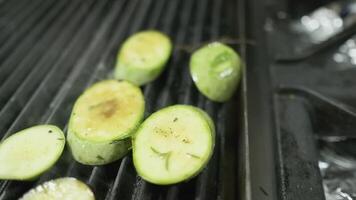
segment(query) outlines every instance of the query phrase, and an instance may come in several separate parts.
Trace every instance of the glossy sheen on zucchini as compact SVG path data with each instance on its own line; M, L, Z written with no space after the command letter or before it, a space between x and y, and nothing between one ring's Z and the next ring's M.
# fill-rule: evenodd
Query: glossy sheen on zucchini
M126 80L131 82L137 85L142 85L152 81L160 75L164 68L168 60L171 53L172 45L170 39L166 35L162 33L157 31L150 30L148 31L143 31L135 34L128 38L124 43L118 54L118 58L115 70L115 77L120 80Z
M152 183L162 185L178 183L189 179L197 175L205 166L209 160L213 152L215 139L215 132L213 123L210 117L201 109L185 105L176 105L165 108L154 113L144 121L134 136L133 141L133 159L135 167L139 175L144 179Z
M84 164L95 165L107 164L123 157L131 146L130 141L130 136L136 129L142 120L144 112L144 99L140 88L126 81L106 80L95 84L84 92L75 103L69 123L68 134L68 141L74 158L79 162Z
M216 42L207 45L199 49L191 55L190 66L190 72L193 80L200 92L204 95L211 100L219 102L224 102L230 99L238 86L240 80L241 74L241 66L240 59L237 53L231 48L221 43Z
M74 178L68 177L64 178L60 178L46 182L32 189L25 194L20 200L94 200L95 198L93 193L87 185L80 181Z
M50 125L40 125L25 129L12 135L3 141L0 145L0 179L21 180L30 180L35 178L53 166L60 156L61 155L65 145L65 138L63 132L58 127Z

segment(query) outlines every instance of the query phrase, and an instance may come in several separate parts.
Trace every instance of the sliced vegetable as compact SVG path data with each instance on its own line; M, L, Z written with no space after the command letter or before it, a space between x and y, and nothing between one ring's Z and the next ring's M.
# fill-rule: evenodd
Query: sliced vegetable
M75 160L83 164L94 165L100 165L109 163L119 159L125 155L131 146L130 139L131 134L134 132L142 120L144 112L144 99L140 88L126 81L106 80L95 84L84 92L77 100L72 111L68 129L68 142Z
M187 180L197 175L205 166L213 153L215 138L215 132L213 123L210 117L201 109L185 105L174 105L155 112L143 122L133 138L133 157L134 165L139 175L144 179L152 183L161 185L172 184Z
M61 155L65 145L65 138L63 132L58 127L50 125L40 125L25 129L12 135L3 141L0 145L0 179L17 180L30 180L35 178L53 166L60 156Z
M237 53L231 48L221 43L215 42L198 49L191 57L190 64L190 72L193 80L199 91L208 98L214 101L220 102L224 102L230 99L238 86L240 80L241 74L241 66L240 59Z
M143 31L135 34L128 38L124 43L118 55L118 59L115 70L115 76L117 79L129 81L137 85L142 85L152 81L158 77L163 70L168 60L171 53L172 45L169 37L162 33L157 31L149 30L151 31Z
M67 177L65 178L60 178L46 182L27 192L20 200L94 200L95 198L93 193L89 187L84 183L74 178Z

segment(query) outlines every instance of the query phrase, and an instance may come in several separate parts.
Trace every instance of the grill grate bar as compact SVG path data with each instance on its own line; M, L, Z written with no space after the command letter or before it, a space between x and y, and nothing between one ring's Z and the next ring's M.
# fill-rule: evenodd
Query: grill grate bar
M212 199L216 199L217 191L217 173L218 169L217 167L219 156L218 151L220 146L220 136L221 136L219 131L222 131L219 127L218 125L217 128L216 134L217 133L215 140L215 146L214 148L215 150L210 161L199 177L197 178L196 185L196 190L195 199L200 199L205 200ZM209 112L209 113L216 122L221 119L216 117L216 112L213 106L214 105L208 105L205 103L206 105L200 106L198 107L204 108L205 106L205 110Z
M173 73L178 70L179 70L179 66L176 65L175 62L178 55L176 50L174 50L173 55L171 61L166 65L170 66L165 71L158 81L146 87L145 92L146 100L150 106L147 110L147 114L155 111L165 105L170 105L168 99L162 98L162 95L167 94L167 87L170 87L171 84L169 80L171 79L170 75L177 76ZM138 177L137 178L136 185L139 185L135 189L132 199L162 199L166 191L166 188L160 190L155 186L144 181ZM173 24L167 19L174 19L172 14L171 17L167 16L163 22L163 31L168 33L169 31L175 44L175 46L179 45L181 37L183 32L178 31L178 35L176 36L177 31L175 31L176 26L169 27ZM188 18L185 18L185 13L181 13L179 22L178 30L187 28ZM193 3L184 1L180 6L183 6L182 10L185 10L193 5ZM167 9L167 14L174 13L175 14L174 10L181 10L175 7L179 5L170 5L171 7ZM156 197L148 194L153 193L161 193ZM160 101L155 100L159 99Z
M147 28L149 29L153 29L158 24L160 17L161 16L162 16L164 6L167 4L167 1L159 1L159 3L154 4L154 9L152 10L154 10L150 17L151 19L149 23Z
M146 103L145 116L146 116L152 112L153 112L153 108L155 103L154 98L158 95L157 93L159 90L159 85L154 84L156 83L152 83L145 86L144 90L144 94L147 104ZM170 14L171 15L162 17L166 20L163 23L164 28L160 30L164 32L171 35L173 34L173 31L170 31L168 26L167 21L169 22L174 19L173 18L176 13L177 7L178 6L177 2L172 2L168 8L168 11L165 12ZM151 24L150 22L149 28L158 28L159 24L157 20L152 20ZM157 16L161 13L155 12ZM170 63L166 64L170 66ZM164 75L167 72L163 72ZM174 60L174 56L173 57L172 60ZM174 40L174 37L171 39ZM173 56L174 54L175 54L173 51Z
M0 100L5 101L6 98L10 98L10 90L13 88L17 90L13 96L12 96L10 101L5 105L0 113L0 118L3 122L0 126L1 132L5 132L6 126L10 122L15 119L13 118L23 109L27 102L33 91L37 86L39 82L43 79L42 75L50 68L46 66L53 64L49 61L55 61L59 53L62 48L58 46L66 43L62 39L69 39L73 33L68 27L60 32L60 37L56 37L57 32L57 28L61 27L61 23L60 23L49 30L49 37L43 39L47 39L43 43L50 42L54 42L50 39L56 39L56 44L52 44L54 48L60 48L55 51L48 51L34 67L24 61L24 67L20 68L13 73L13 76L8 79L9 81L4 84L0 89L3 95ZM80 18L82 18L84 13L79 12L73 19L70 24L73 29L79 22ZM74 13L76 7L72 6L73 9L68 9L68 15L62 15L66 18L62 18L60 22L64 23L71 15L69 14ZM21 84L18 88L14 88L17 81ZM32 72L24 71L26 66L30 71L32 66ZM41 45L43 45L39 43L38 48L42 48ZM11 127L8 132L14 131ZM34 54L38 52L34 52ZM24 76L29 75L26 77Z
M220 129L221 119L217 117L216 108L213 104L206 100L207 99L200 94L199 93L197 106L207 111L216 123L216 132L214 152L211 159L204 170L202 172L197 178L196 185L196 190L195 199L200 200L216 199L217 195L217 180L218 169L217 165L220 158L218 153L218 150L221 145L220 143L221 135L225 133ZM209 38L214 38L218 37L217 32L219 25L220 21L216 21L214 25L212 23L211 27L212 27L209 31ZM213 18L220 18L215 14ZM211 10L210 13L214 13L214 10ZM210 9L214 9L213 5ZM211 23L211 17L209 22ZM208 3L212 4L213 2Z
M131 28L128 33L129 34L131 34L137 31L141 27L142 27L145 17L147 14L148 10L150 10L150 6L152 3L152 1L150 0L146 1L145 2L145 3L140 4L137 13L139 13L139 15L137 17L138 20L134 21L132 24ZM99 170L99 167L95 167L90 176L92 179L93 180L100 180L100 179L99 175L94 172L96 172L104 169L100 168ZM107 73L104 74L97 77L97 76L92 76L87 85L88 86L94 83L95 79L99 78L100 79L106 78L104 77L107 76ZM107 197L105 198L110 198L110 195L112 188L115 188L115 185L114 186L110 185L111 191L110 190L107 194L107 196L109 195L109 197ZM120 163L120 167L118 166L116 167L120 169L119 170L120 172L121 165ZM111 65L106 66L109 67L113 65ZM113 184L115 184L116 183L114 181ZM118 161L117 164L119 164Z
M121 185L126 185L135 178L136 174L132 171L132 167L127 166L131 163L131 158L127 158L129 157L127 155L123 160L123 161L120 165L115 181L112 187L113 189L107 194L106 199L114 199L118 198L115 196L119 195L124 196L124 199L129 199L129 197L132 192L132 187L130 192L126 189L117 191L122 188L118 186ZM164 1L159 1L161 2L158 2L154 9L153 13L161 13L163 9L163 7ZM154 26L153 22L151 21L156 21L157 23L157 18L151 18L149 23ZM139 26L138 26L134 28L134 30L139 28ZM127 170L131 170L131 173L128 173ZM128 174L130 175L128 178ZM139 24L143 22L138 23ZM125 178L122 177L125 176ZM129 189L130 191L130 186Z
M168 104L172 103L173 97L172 90L176 90L173 88L176 84L177 79L174 78L178 75L179 75L181 68L185 66L180 61L183 56L183 51L177 48L175 48L173 53L173 57L171 62L173 67L172 66L170 71L169 71L167 83L164 87L161 95L160 96L161 102L157 102L159 103L158 108L160 108L167 104ZM180 23L181 23L179 28L178 29L177 37L175 43L176 46L184 46L188 39L188 30L187 32L190 17L191 17L193 7L193 3L189 1L189 5L187 2L185 5L183 9L187 11L186 13L182 13Z
M217 39L220 33L221 19L221 14L222 2L224 1L220 0L222 1L213 1L212 9L212 23L210 33L211 31L211 38L213 39Z
M23 18L23 12L20 12L28 7L27 3L29 2L27 1L23 1L17 2L16 0L14 1L8 1L7 4L2 7L0 7L0 39L1 43L4 43L6 37L7 37L11 34L12 34L16 27L22 22ZM16 7L12 10L11 7Z
M87 87L95 82L95 81L100 80L106 77L108 73L109 69L102 68L102 67L106 67L110 68L111 65L108 64L106 65L99 64L93 74L90 78L86 86ZM143 11L139 11L137 12L141 14L137 18L139 21L136 21L135 26L128 32L132 33L135 29L138 29L143 21L146 11L142 12ZM106 58L101 61L105 62L108 57L112 55L108 54L110 52L112 52L112 49L116 49L117 46L111 46L111 48L108 48L109 52L103 57ZM132 6L131 8L133 9L135 8L140 9L144 9L148 10L148 6L142 6L138 8L137 8L138 4L137 3L139 2L135 2ZM119 42L123 40L124 35L119 35L121 36L117 38L113 38L116 39L118 43ZM116 169L119 168L120 161L117 162L112 165L116 165ZM112 181L111 179L109 184L107 184L109 188L112 188ZM123 23L124 23L126 27L128 20L129 18L126 18ZM95 177L95 180L101 180L100 177ZM92 177L96 176L94 175L92 170L91 175ZM130 14L134 14L134 12L130 12ZM111 193L109 191L107 194ZM111 43L109 44L113 44L115 43ZM115 59L111 60L114 61L114 60ZM73 164L76 165L76 163ZM116 50L115 53L116 55ZM109 62L112 63L114 62Z
M81 59L81 61L89 60L89 63L95 62L95 60L99 58L94 56L95 59L92 60L88 57L93 58L92 54L97 56L98 54L104 46L102 45L100 49L98 46L100 43L109 32L109 29L118 17L119 16L117 11L121 10L125 1L118 1L113 7L113 8L104 21L106 22L100 25L102 25L93 41L94 41L88 49L86 53ZM63 125L68 121L63 121L59 122L55 119L61 118L67 119L68 114L64 114L70 112L70 107L69 105L65 111L58 109L61 107L58 105L63 103L63 99L59 97L62 95L57 95L56 98L58 97L61 99L55 99L52 103L56 108L49 112L49 115L45 115L47 120L46 121L51 123L56 122L57 125L59 123ZM60 160L58 165L56 165L52 171L63 169L67 169L67 175L71 175L71 174L75 168L75 163L72 158L71 160ZM84 67L87 63L83 62L79 62L76 69L78 71ZM70 152L66 151L64 157L71 157ZM93 177L89 177L89 184L93 183L92 182ZM67 115L64 118L63 115ZM69 169L68 167L69 164ZM51 178L46 178L49 179Z
M227 131L226 126L228 117L226 117L233 108L230 102L223 105L217 105L207 100L200 94L199 97L198 106L205 109L213 118L216 123L216 129L215 150L210 162L197 180L197 189L195 199L236 199L235 188L229 189L229 185L235 185L234 181L234 170L237 166L236 165L235 157L232 157L230 152L226 151L226 141L228 137L232 141L236 141L237 138L231 137L233 133ZM210 19L211 23L210 36L211 39L219 39L219 30L221 25L220 21L221 17L220 15L221 11L216 8L221 8L221 1L215 1L218 5L214 5L211 7L213 15L212 19ZM229 145L234 147L234 142ZM233 152L233 148L228 150ZM233 101L236 102L237 98ZM235 114L238 115L237 111ZM228 167L226 163L228 163Z
M228 105L224 105L220 110L217 117L219 122L217 125L217 141L216 152L219 156L219 164L214 166L218 168L218 174L215 174L218 176L217 185L222 185L222 187L217 188L217 194L219 198L224 199L230 199L235 197L235 188L232 192L227 190L230 184L235 186L234 179L234 170L237 166L236 165L235 157L230 157L231 153L226 150L226 141L229 136L227 134L236 134L234 133L228 132L226 128L228 111L229 109ZM232 141L236 140L236 138L228 138ZM228 178L230 179L226 182L227 177ZM224 171L220 169L223 167ZM233 149L229 150L232 151ZM228 173L228 177L227 176Z
M23 110L23 111L16 120L14 124L13 122L13 125L6 134L7 135L14 131L14 128L16 131L16 128L19 129L21 128L17 126L27 126L23 124L33 124L33 122L31 122L31 118L34 119L31 117L36 117L32 114L35 113L36 113L37 110L36 107L31 107L35 110L29 111L27 109ZM71 38L71 35L68 35L68 38ZM41 107L41 105L37 106L40 107ZM24 111L28 111L29 112L24 112ZM82 40L77 40L80 41ZM86 41L81 41L84 42ZM71 45L74 46L76 45ZM78 39L77 37L76 39ZM40 102L39 100L38 102ZM75 57L74 58L75 60Z
M153 112L165 106L172 104L171 99L168 98L172 92L170 88L176 75L180 70L183 66L179 66L177 60L181 56L179 50L174 49L173 54L171 60L167 65L169 66L165 72L169 74L162 75L161 81L159 81L161 85L153 85L150 91L153 94L146 93L147 95L146 99L150 102L151 108L152 110L147 112ZM183 31L178 31L177 35L174 35L177 32L174 30L175 26L169 27L173 24L166 21L164 26L162 27L166 28L165 32L170 32L171 36L173 33L175 42L175 46L181 45L184 41L186 36L186 29L188 29L189 16L193 7L194 3L190 1L185 1L182 10L186 10L186 13L181 13L180 20L180 27L177 29ZM165 194L169 191L166 190L169 188L158 189L157 187L138 178L139 187L135 187L137 191L133 199L164 199ZM156 196L152 196L148 195L153 191L157 192ZM174 6L172 5L172 10L179 10ZM169 8L167 13L172 13ZM169 17L165 18L169 20ZM164 86L162 89L162 84ZM160 99L160 101L155 100ZM159 98L156 98L157 95Z
M4 2L1 4L0 5L0 18L1 22L0 27L12 26L15 24L9 25L7 19L13 19L18 16L20 10L27 7L23 7L29 2L25 1L21 1L15 0L14 1L10 1ZM12 7L17 6L14 8Z
M163 89L162 94L161 92L160 98L162 101L158 103L157 109L158 109L167 105L178 103L179 91L176 96L175 94L177 82L181 80L174 78L180 74L183 69L187 67L186 63L181 62L186 55L187 52L182 51L182 50L177 48L174 51L170 70L167 76L168 78L167 83ZM181 20L181 27L178 28L178 33L175 44L177 46L184 46L189 40L189 19L193 16L191 16L194 6L192 2L188 1L183 9L188 12L182 13ZM179 199L179 192L183 186L172 186L167 189L163 193L159 198L162 199Z
M129 186L132 186L131 181L135 179L136 177L136 173L133 169L132 164L132 160L131 156L128 156L124 157L117 172L115 180L112 186L110 191L107 194L105 199L107 200L111 200L118 199L119 194L121 199L129 199L133 191L133 188Z
M18 67L19 63L25 59L28 59L29 54L33 53L34 47L36 43L42 39L44 39L40 37L46 34L43 33L47 33L46 28L47 30L53 20L62 12L60 12L64 7L66 1L62 1L58 2L60 5L55 6L47 15L42 18L44 19L39 21L35 26L33 26L31 30L21 42L17 48L1 63L0 72L0 86L2 86L9 74L14 71Z
M14 127L15 126L21 124L21 126L22 126L27 123L23 123L19 122L19 119L26 120L31 119L31 117L36 117L34 116L33 116L33 112L26 112L28 113L27 116L19 115L19 116L13 125L5 135L3 138L10 134L13 131ZM13 182L2 182L0 184L7 185L5 186L10 187L12 183ZM71 38L71 32L69 32L70 29L66 29L68 32L67 38ZM76 25L75 20L73 20L73 25ZM59 40L60 45L62 43L64 42ZM7 197L5 195L4 197L0 197L0 199ZM66 35L62 35L60 36L65 37ZM16 187L17 183L13 184L16 185L13 187ZM32 79L28 79L33 81L33 77ZM31 77L32 76L28 76L27 78ZM35 76L38 75L37 73ZM12 195L14 194L9 194ZM78 16L80 16L79 14ZM23 111L22 113L24 113ZM6 194L5 192L4 194ZM79 21L79 18L78 19Z
M0 12L2 15L6 15L5 14L10 12L14 10L15 9L10 9L13 7L11 6L18 5L19 5L17 1L15 0L12 1L8 0L7 1L3 0L1 1L0 2Z
M162 31L167 32L169 28L168 28L167 24L172 24L174 17L175 16L177 12L176 12L178 4L178 2L172 2L169 6L166 13L170 16L165 16L164 19L167 19L164 22ZM127 199L131 199L131 196L129 198L129 194L131 195L133 192L132 199L140 198L140 196L134 194L137 194L137 191L143 189L140 187L141 185L136 183L136 185L140 185L136 187L135 191L130 191L128 195L126 190L118 194L126 193ZM126 180L123 176L127 174L127 172L123 172L125 173L119 173L117 177L116 178L115 183L119 184L121 183L122 185L122 181ZM145 91L144 92L146 97L146 101L150 101L149 100L146 95L150 95L154 90L147 90L148 88L152 88L152 84L149 84L149 85L145 87ZM127 170L133 169L131 168L133 167L129 168L127 165L131 164L132 167L132 162L123 162L120 166L120 170L123 168ZM158 22L153 17L153 20L150 20L149 24L152 26L158 26ZM155 10L152 12L156 13L160 13L162 12L163 6L158 6L156 7L160 10ZM118 195L114 193L107 198L109 199L115 199L115 195ZM136 175L136 173L134 173L134 177L132 174L130 181L135 181L134 178ZM163 5L165 1L162 1L159 3ZM114 188L118 188L118 186L114 184ZM155 24L151 21L155 21L157 24ZM146 113L149 112L146 108Z
M35 24L28 35L19 38L23 41L11 47L11 51L0 67L0 71L8 72L9 76L4 76L5 84L10 84L14 79L23 77L21 82L14 82L16 87L10 88L0 85L0 92L6 90L8 95L0 96L0 117L5 120L6 124L0 124L0 134L6 131L6 135L39 122L55 124L62 128L66 131L68 118L73 104L80 93L87 87L97 81L110 77L115 61L118 48L124 39L131 34L139 30L150 28L158 29L170 35L174 44L173 54L168 64L167 68L157 80L143 88L147 105L146 116L159 108L176 103L186 103L203 108L214 118L219 132L214 155L207 167L198 177L188 182L172 186L157 186L143 181L135 172L131 154L121 160L108 165L95 167L82 165L74 161L67 147L61 158L50 171L46 173L36 182L14 182L0 183L0 200L14 199L33 186L53 178L65 176L74 176L90 185L98 199L210 199L223 198L224 188L226 184L224 177L228 175L237 175L224 171L227 160L222 156L227 151L224 138L228 132L225 115L235 108L236 104L223 106L213 103L198 93L189 75L189 50L180 47L196 47L204 41L218 38L220 32L227 32L231 29L221 29L222 25L227 22L229 15L222 12L223 1L184 0L178 1L151 0L145 1L106 0L107 2L92 0L93 3L77 0L69 5L60 4L64 1L55 2L44 16L42 20ZM79 24L76 28L66 28L68 31L59 31L48 39L48 33L39 33L38 28L46 30L49 23L58 24L64 15L71 17L62 24L69 27ZM83 15L83 20L73 21L78 14L53 14L55 9L67 11L75 5L87 8L90 15ZM42 43L49 51L39 51L33 52L32 44ZM26 66L24 73L19 75L13 75L17 70ZM4 63L13 63L16 68L9 70ZM57 53L49 53L50 50L60 46ZM50 43L44 45L42 34ZM33 61L25 66L23 59ZM235 160L228 163L235 167ZM2 97L4 101L2 108L1 102ZM53 16L49 21L48 16ZM56 26L52 24L51 29Z
M203 37L203 33L204 21L205 23L204 17L206 16L207 2L203 1L198 5L199 10L198 8L197 12L196 23L194 27L193 37L191 43L191 44L195 46L200 45L198 44L202 42ZM181 84L181 91L183 91L183 94L179 97L181 98L183 103L187 104L191 101L192 97L192 89L193 89L192 85L192 81L191 77L185 74L189 74L189 67L185 67L182 74L183 76L183 84ZM187 66L189 66L188 63Z
M133 34L143 28L145 20L148 18L147 15L147 14L150 9L151 3L152 5L152 0L147 0L138 5L137 12L137 20L133 21L131 25L129 26L129 30L127 34L128 35L129 35ZM115 57L114 62L116 59L116 51L115 53Z
M188 67L187 61L186 63L180 63L181 67L178 65L172 64L168 64L171 66L170 69L169 74L164 77L168 77L167 84L163 84L168 88L164 88L159 96L163 95L161 102L157 105L157 109L164 106L170 105L170 101L169 97L171 96L172 89L170 89L172 83L173 83L172 79L177 74L182 71L187 71ZM150 197L153 199L180 198L176 195L179 195L180 187L173 189L167 190L167 188L162 190L162 195L155 197ZM198 23L201 18L203 14L200 10L204 9L204 4L202 7L200 2L195 2L196 4L191 3L186 6L188 7L184 9L190 14L194 7L198 8L197 16L194 17L194 23L196 23ZM154 186L143 181L141 185L142 189L141 194L136 197L139 199L143 198L149 195L152 190L158 189ZM179 99L181 95L185 95L184 93L178 94L178 103L182 103ZM183 16L183 20L188 20L190 17L187 15ZM186 28L178 29L184 31L184 34L188 34ZM200 28L194 30L193 36L200 33L195 32ZM178 57L180 55L174 55L172 60L175 61L174 58L176 56ZM188 22L188 21L182 22L185 26ZM189 75L185 74L185 77L191 78ZM192 103L193 103L191 99L186 99ZM203 19L199 22L203 23ZM180 43L175 45L181 45ZM183 56L187 56L185 53ZM184 102L185 104L189 102ZM196 28L197 24L195 24ZM181 35L184 36L186 35ZM187 60L189 59L184 59ZM184 88L187 89L189 88Z
M104 51L104 55L100 57L102 59L107 57L109 53L109 48L105 50L105 45L112 45L113 40L105 41L104 38L109 35L110 31L110 26L113 26L114 20L118 18L115 14L115 12L111 12L106 21L102 26L91 44L88 49L85 53L78 61L76 65L70 75L64 82L64 84L55 96L51 104L50 108L52 108L47 111L45 123L55 123L59 124L63 127L67 121L60 120L62 119L67 119L68 115L68 109L70 109L76 96L76 94L80 93L83 89L85 82L84 78L89 78L86 76L91 76L93 80L105 65L97 61L99 58L100 53ZM116 8L120 8L127 1L119 1ZM96 70L92 73L92 66L97 66ZM133 8L128 8L131 10L127 13L132 13ZM83 72L84 67L87 67L84 74ZM118 19L119 23L121 23L120 18ZM65 104L69 102L73 102L70 104ZM75 87L74 87L73 83L76 83ZM119 29L112 32L119 31ZM118 24L117 27L121 27Z
M3 45L1 46L0 51L0 60L4 60L11 52L11 50L15 49L18 44L20 44L24 37L31 29L47 12L50 9L56 4L52 1L48 1L44 2L38 1L38 2L28 5L23 5L31 8L27 9L23 9L26 11L22 12L20 11L22 10L17 11L22 15L18 15L14 18L8 20L13 20L13 23L18 23L19 28L16 29L11 31L11 27L7 27L5 28L10 28L9 33L11 35L5 36L4 34L4 39L0 40ZM36 11L36 14L33 13Z
M66 76L75 59L78 51L86 48L83 48L83 44L86 41L81 41L80 43L76 42L71 43L69 47L63 53L58 61L53 67L46 77L43 80L41 84L33 94L31 98L23 109L22 112L17 119L14 124L16 125L23 124L27 124L32 123L24 121L29 117L28 115L32 114L37 111L41 108L43 104L49 102L53 96L53 92L56 92L58 87L59 87L61 82ZM95 24L92 24L92 20L90 20L94 14L90 15L87 22L91 23L85 23L79 33L75 36L75 40L83 37L81 33L91 32L90 29L96 29ZM16 128L11 128L8 132L14 131L14 129L19 129L23 127L18 127ZM71 54L70 58L66 57ZM70 62L67 60L73 60ZM52 108L51 104L49 107ZM75 50L73 53L73 49ZM42 108L43 110L46 108Z
M70 167L67 173L67 175L71 175L77 173L75 172L82 171L82 170L77 170L83 167L72 160L71 161ZM61 101L64 99L60 98L60 101L55 100L56 104L55 108L51 114L49 118L49 121L59 110L60 104L66 104L69 102L65 102L67 101L69 100ZM93 81L88 81L90 82L94 81L98 76L99 72L101 72L104 65L99 63L98 67L90 77L89 78ZM129 14L124 17L123 23L127 25L128 21L130 14L132 14L136 4L132 4L131 8L128 9ZM75 76L70 77L71 80L75 81L75 78L79 78L80 77L76 77L79 75L80 69L79 70L73 73ZM106 52L105 54L104 52L105 57L109 56L110 50L114 47L112 42L110 41L111 42L109 46L111 45L112 48L108 48ZM65 90L59 92L59 94L66 94L68 91L69 86L71 86L74 84L69 84L67 89L65 86ZM80 68L81 68L86 65L84 64L86 63L81 63L79 64ZM71 102L74 101L72 97L74 96L72 94L71 96ZM68 112L71 106L66 107L68 108L66 112ZM85 171L90 173L90 170L84 170ZM63 95L57 95L57 97L61 97ZM85 84L86 81L81 82ZM114 31L118 33L118 30ZM83 61L85 60L87 59L83 59ZM87 174L86 172L85 177ZM115 40L115 39L116 38L112 39ZM87 74L90 75L90 73ZM80 81L82 81L81 78ZM69 81L65 82L68 83L68 82ZM119 27L121 26L116 26ZM77 88L78 84L76 87ZM100 192L102 191L97 191Z

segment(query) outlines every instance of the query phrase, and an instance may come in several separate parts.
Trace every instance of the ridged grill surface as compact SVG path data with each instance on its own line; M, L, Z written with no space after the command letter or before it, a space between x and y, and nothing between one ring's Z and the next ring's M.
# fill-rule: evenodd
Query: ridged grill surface
M66 176L75 177L87 183L93 190L97 199L203 199L237 199L237 176L237 135L239 131L238 120L240 109L240 96L236 95L230 102L223 104L214 103L208 100L197 91L189 75L188 65L191 51L208 41L221 40L226 41L239 51L245 51L235 42L245 39L239 28L244 19L239 15L240 5L237 1L221 0L176 0L172 1L162 0L63 0L59 1L53 0L0 0L0 137L4 138L17 131L33 125L45 123L54 124L66 131L68 120L74 101L87 87L99 80L110 78L115 64L117 51L124 40L130 35L140 30L151 29L158 29L168 34L174 43L173 54L163 74L155 81L143 87L146 103L146 116L162 107L174 104L189 104L201 107L213 117L216 124L217 134L214 154L208 165L200 175L187 182L171 186L158 186L150 184L138 177L133 166L131 153L121 160L108 165L95 167L82 165L74 161L67 147L56 165L35 181L26 182L14 181L0 181L0 200L16 199L35 185L54 178Z

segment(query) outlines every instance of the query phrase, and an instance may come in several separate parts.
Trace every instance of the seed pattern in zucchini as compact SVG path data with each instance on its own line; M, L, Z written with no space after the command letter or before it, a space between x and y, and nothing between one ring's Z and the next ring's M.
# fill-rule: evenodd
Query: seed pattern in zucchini
M154 113L143 122L136 133L133 138L133 158L135 167L139 175L144 179L152 183L161 185L172 184L187 180L195 176L202 170L209 160L212 154L214 146L215 131L213 123L209 115L200 109L192 106L184 105L176 105L165 108Z
M63 178L59 178L54 180L48 181L34 188L29 191L22 197L18 200L95 200L94 194L88 186L84 183L74 178L70 177Z
M127 153L131 145L130 140L130 136L136 129L142 120L144 112L144 100L140 88L126 81L106 80L95 84L84 92L78 99L75 104L72 113L69 124L68 133L68 141L74 158L80 163L92 165L100 165L109 163L119 159Z
M193 80L195 84L201 93L213 101L222 102L228 101L232 96L238 86L241 76L241 66L240 59L237 53L231 48L221 43L215 42L198 49L191 57L190 64L190 72Z
M172 45L170 39L166 35L162 33L157 31L150 30L148 31L143 31L135 34L128 38L124 43L118 55L118 58L115 70L115 77L120 80L126 80L131 82L137 85L143 85L154 80L160 75L164 68L169 58L171 53Z
M65 138L63 132L58 127L50 125L40 125L25 129L12 135L3 141L0 145L0 179L21 180L31 180L36 178L54 165L61 155L65 145Z

